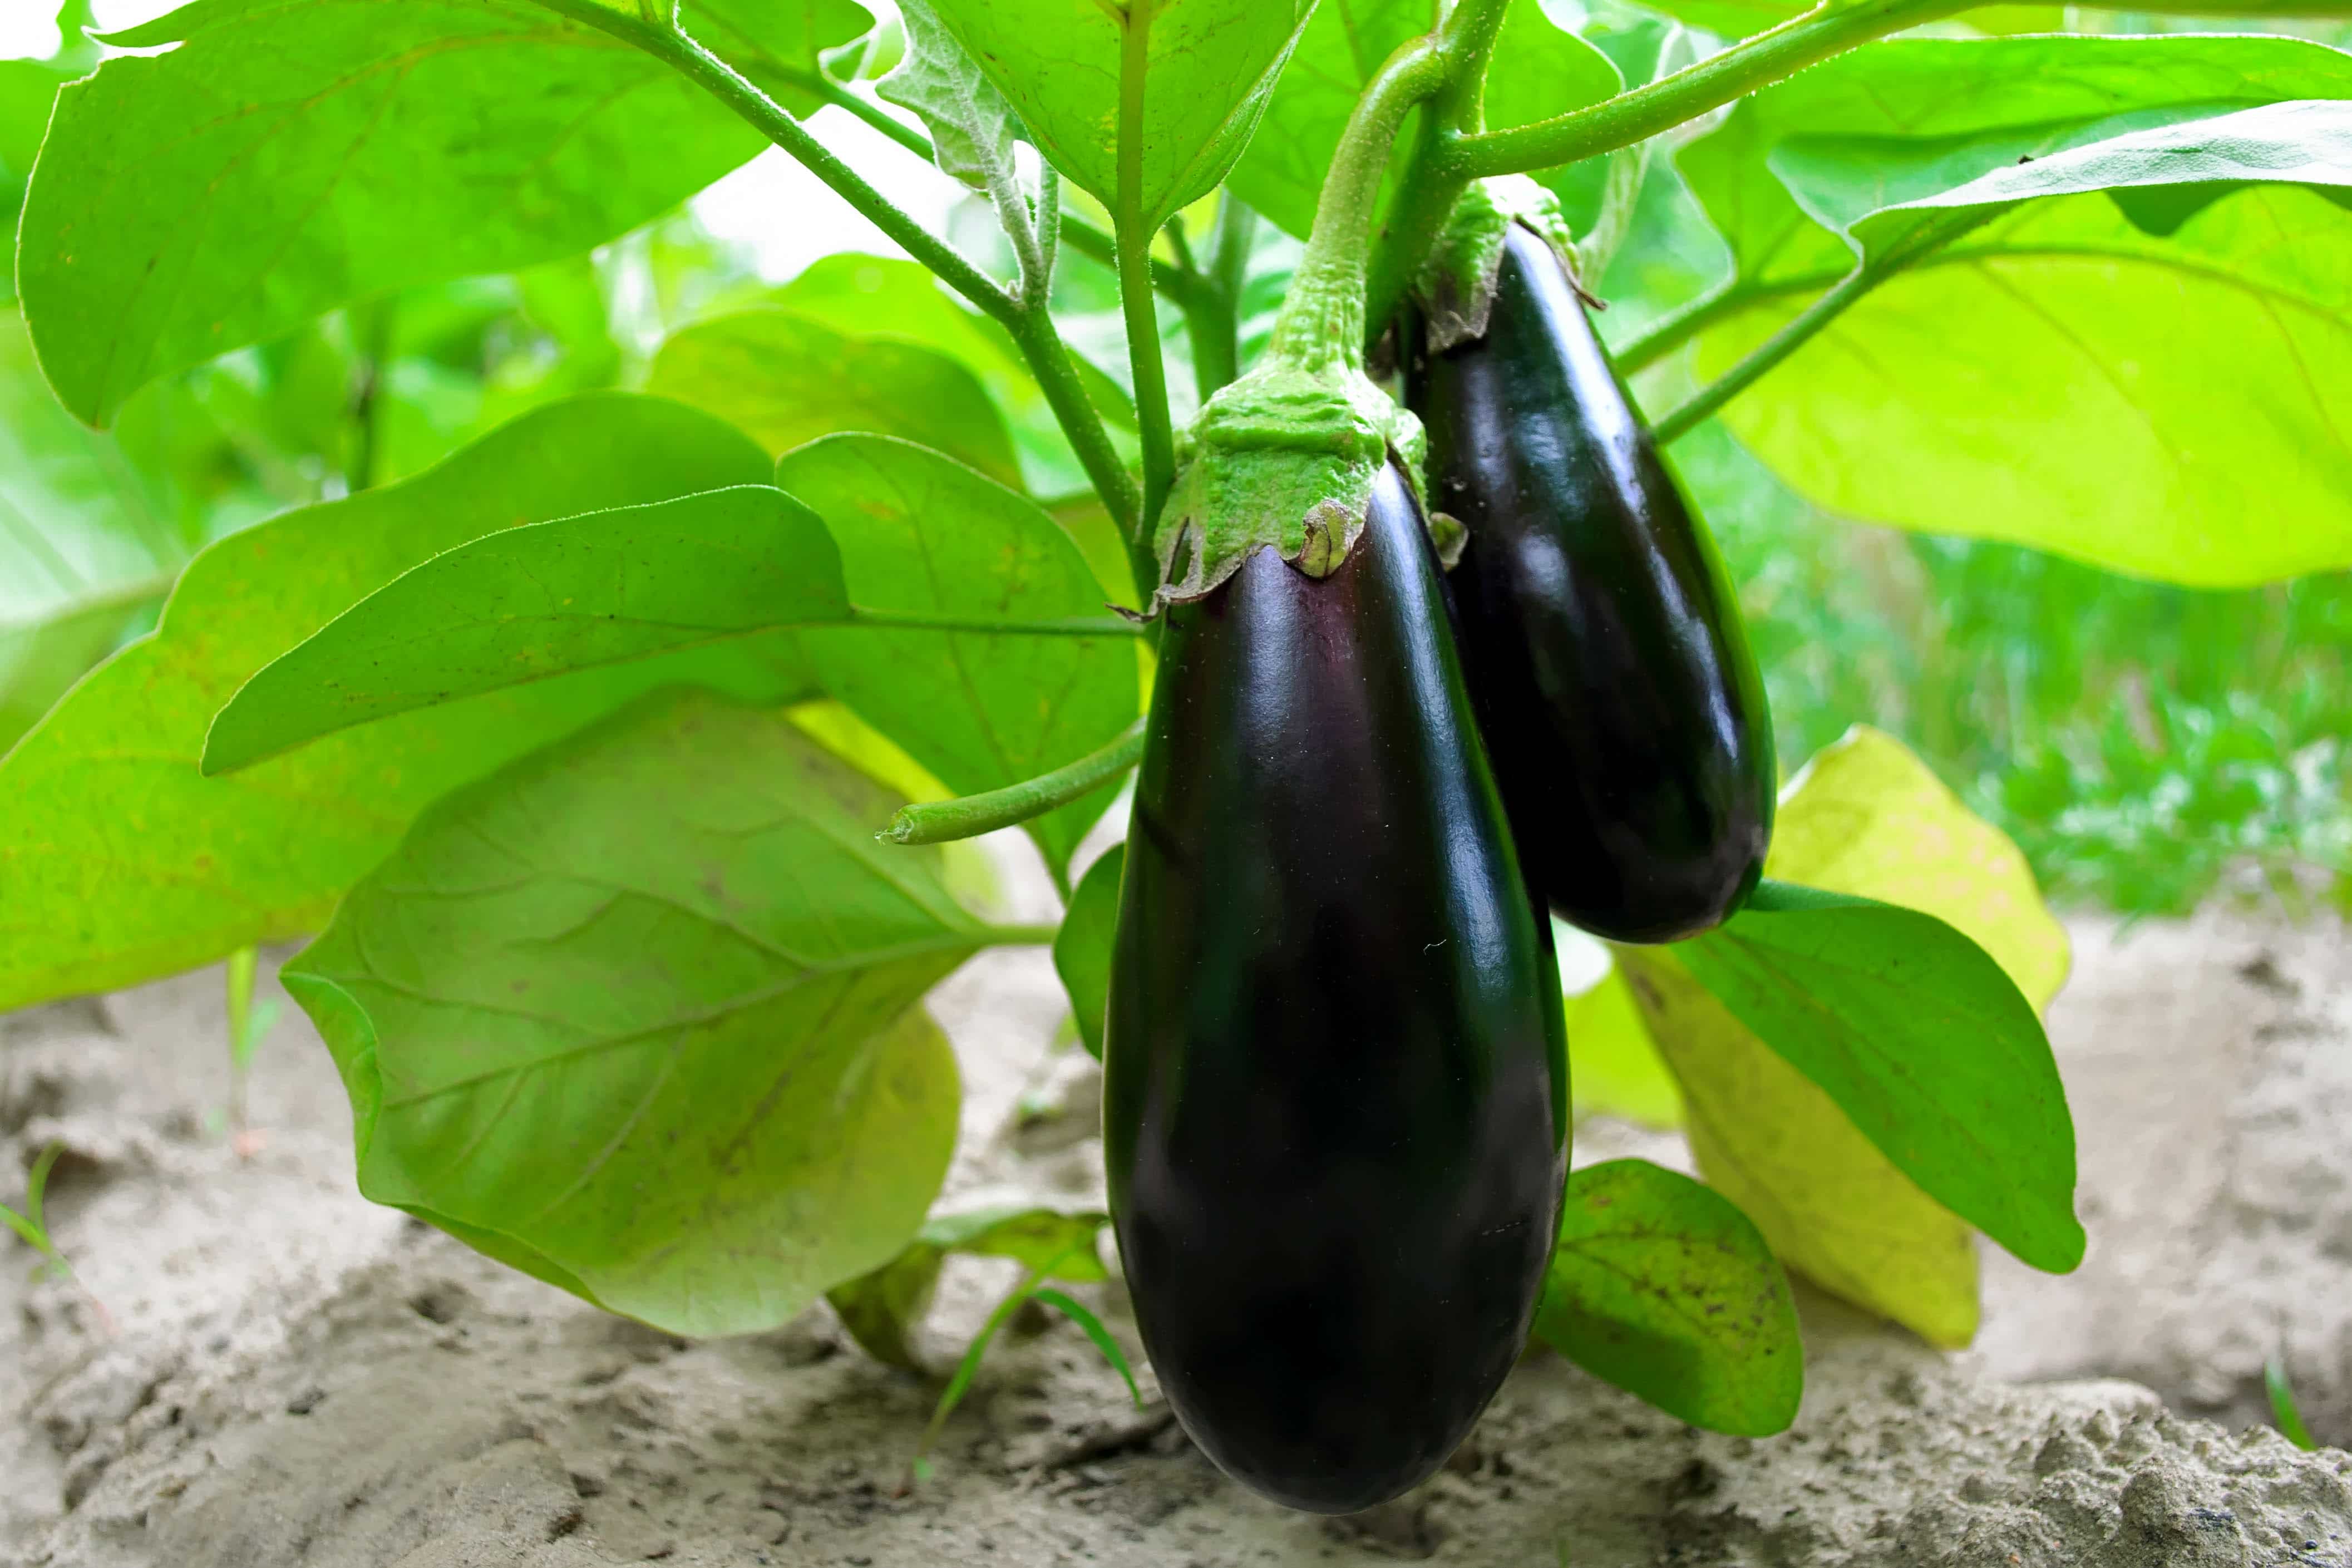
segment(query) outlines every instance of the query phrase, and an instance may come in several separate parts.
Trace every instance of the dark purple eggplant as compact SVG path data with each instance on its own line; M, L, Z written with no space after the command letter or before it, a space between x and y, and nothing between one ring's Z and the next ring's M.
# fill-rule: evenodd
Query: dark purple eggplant
M1483 338L1409 357L1407 400L1427 427L1432 505L1467 526L1467 543L1450 581L1474 701L1528 879L1564 920L1605 938L1646 943L1688 938L1726 920L1759 881L1773 818L1777 773L1765 691L1734 595L1706 529L1670 474L1617 379L1559 259L1543 238L1511 224Z
M1366 531L1337 571L1317 581L1262 548L1202 600L1170 608L1134 805L1108 1008L1104 1135L1112 1211L1141 1335L1160 1384L1192 1439L1227 1473L1291 1508L1340 1513L1391 1499L1433 1473L1465 1435L1522 1351L1555 1235L1566 1152L1567 1076L1559 987L1547 922L1524 884L1465 691L1433 553L1411 491L1392 466L1375 481Z

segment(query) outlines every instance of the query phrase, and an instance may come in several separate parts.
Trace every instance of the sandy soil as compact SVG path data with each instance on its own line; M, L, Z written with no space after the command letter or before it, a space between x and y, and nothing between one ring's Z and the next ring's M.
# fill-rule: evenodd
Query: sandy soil
M1343 1521L1285 1514L1221 1479L1153 1404L1139 1413L1073 1328L1018 1320L948 1431L935 1479L896 1495L935 1387L858 1355L821 1308L774 1334L691 1345L597 1313L355 1195L344 1099L322 1048L292 1007L260 1050L252 1106L267 1146L240 1162L216 1125L227 1091L217 972L0 1019L0 1157L20 1161L54 1136L69 1147L53 1200L58 1230L116 1330L69 1287L0 1272L0 1562L77 1568L485 1565L1088 1563L1199 1568L1424 1559L1483 1565L1789 1564L2352 1564L2352 1457L2189 1418L2258 1419L2262 1358L2283 1348L2322 1436L2352 1437L2352 941L2339 929L2295 931L2218 918L2169 926L2078 922L2079 969L2052 1020L2082 1131L2089 1262L2063 1281L1989 1258L1987 1330L1975 1351L1948 1358L1821 1298L1805 1300L1810 1390L1798 1428L1764 1443L1696 1434L1541 1353L1529 1357L1448 1471L1400 1503ZM1079 1196L1099 1183L1091 1066L1048 1053L1065 1006L1044 954L1019 952L976 962L931 1000L966 1066L965 1141L950 1184ZM956 1263L926 1333L935 1363L947 1365L1006 1280L1000 1266ZM1674 1140L1593 1126L1578 1157L1676 1156ZM1094 1293L1115 1331L1135 1343L1115 1285Z

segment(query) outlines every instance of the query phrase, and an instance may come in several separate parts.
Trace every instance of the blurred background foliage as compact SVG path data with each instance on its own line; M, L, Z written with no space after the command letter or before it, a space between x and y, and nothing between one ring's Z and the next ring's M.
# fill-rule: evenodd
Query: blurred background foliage
M2227 593L2143 583L2019 546L1906 534L1824 516L1788 491L1712 422L1676 445L1672 458L1715 528L1766 666L1783 765L1793 765L1859 721L1896 733L2025 849L2055 901L2138 915L2180 913L2216 895L2304 913L2327 903L2351 908L2352 576L2335 574ZM272 513L412 474L532 405L582 390L642 384L661 342L683 325L762 302L788 279L721 190L590 257L387 297L148 387L106 433L89 432L58 407L40 377L12 303L0 304L0 752L93 663L152 626L176 571L204 544ZM1604 334L1620 345L1723 277L1729 258L1665 157L1653 159L1633 239L1601 282ZM87 45L50 60L0 60L0 212L14 214L56 83L89 65ZM1056 301L1073 347L1115 381L1127 377L1115 287L1108 270L1066 247ZM1244 355L1260 347L1297 254L1296 244L1263 225L1245 302ZM1009 276L1013 266L985 204L946 187L934 213L968 250ZM2020 26L2186 31L2195 21L2013 6ZM795 268L825 250L876 247L846 222L830 247L818 216L775 210L772 183L762 221L792 230ZM828 110L818 127L865 163L912 159ZM1669 360L1636 383L1643 402L1662 410L1690 387L1688 368ZM1162 311L1180 418L1192 400L1185 342L1174 311ZM1580 12L1589 29L1626 28L1631 13L1596 5ZM2321 42L2352 46L2352 25L2295 26Z

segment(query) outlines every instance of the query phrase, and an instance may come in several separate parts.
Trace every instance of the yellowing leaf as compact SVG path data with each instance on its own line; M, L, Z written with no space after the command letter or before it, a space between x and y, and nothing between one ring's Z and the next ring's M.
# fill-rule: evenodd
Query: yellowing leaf
M2070 949L2065 929L2044 904L2023 853L2000 830L1972 814L1916 755L1892 736L1860 724L1810 761L1785 791L1765 872L1773 879L1876 900L1935 914L1990 952L2037 1009L2046 1007L2066 978Z

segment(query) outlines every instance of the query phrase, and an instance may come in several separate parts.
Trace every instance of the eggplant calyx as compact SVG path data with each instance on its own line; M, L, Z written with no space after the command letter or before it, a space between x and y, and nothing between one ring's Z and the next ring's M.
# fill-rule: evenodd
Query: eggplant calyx
M1182 443L1178 477L1155 530L1154 551L1161 578L1151 607L1202 599L1227 580L1250 553L1267 547L1309 577L1324 577L1341 564L1363 531L1375 480L1392 457L1418 489L1426 445L1418 420L1344 361L1305 367L1273 358L1218 392L1205 405Z
M1455 205L1428 259L1414 281L1413 292L1424 317L1427 351L1436 353L1482 339L1486 333L1508 227L1516 222L1546 241L1559 257L1578 294L1590 304L1597 304L1578 281L1579 261L1573 237L1552 193L1526 175L1507 175L1473 182Z

